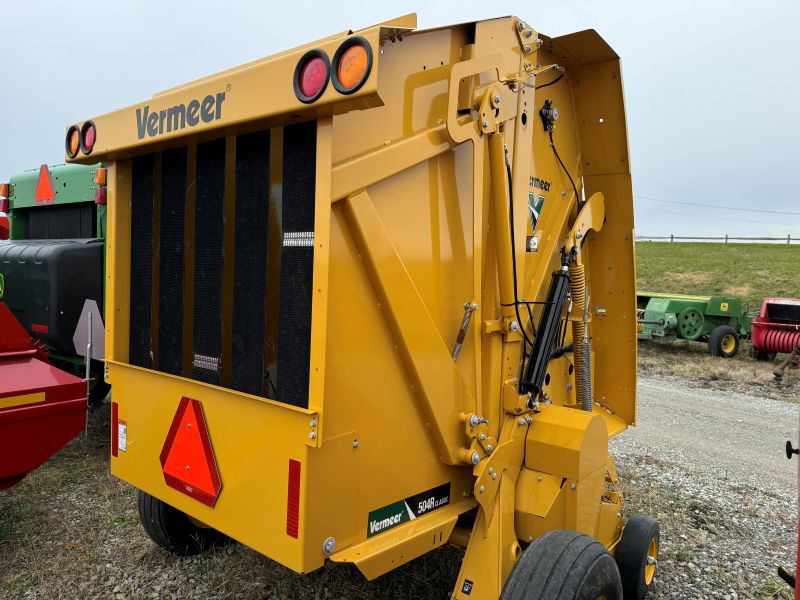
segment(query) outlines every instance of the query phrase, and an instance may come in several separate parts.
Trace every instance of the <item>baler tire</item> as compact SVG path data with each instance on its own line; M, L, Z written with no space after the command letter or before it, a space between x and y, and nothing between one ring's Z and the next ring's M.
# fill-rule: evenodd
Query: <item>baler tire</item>
M651 518L643 515L635 515L629 518L623 530L622 536L616 550L616 558L620 573L624 595L624 600L643 600L650 588L656 568L660 538L660 534L658 522ZM651 565L649 558L653 560Z
M96 407L102 404L111 389L111 385L104 380L104 366L102 362L96 361L92 361L92 365L90 369L90 376L92 379L89 389L88 401L90 406Z
M738 353L740 342L739 336L734 328L727 326L717 326L711 333L708 338L708 344L710 352L713 356L717 356L725 358L729 358L733 357Z
M751 346L748 352L749 356L754 359L761 362L773 362L777 356L777 353L773 352L769 352L765 350L761 349L757 350L755 347Z
M112 386L102 379L97 381L89 390L89 405L93 407L100 406L107 396Z
M182 556L195 555L212 548L224 545L232 541L229 537L214 529L200 526L193 521L183 512L140 490L138 498L138 508L141 523L147 534L155 543L171 553Z
M621 600L623 596L620 575L614 559L604 546L589 536L574 531L558 530L543 535L528 547L513 567L500 596L500 600L573 600L604 597L608 600Z

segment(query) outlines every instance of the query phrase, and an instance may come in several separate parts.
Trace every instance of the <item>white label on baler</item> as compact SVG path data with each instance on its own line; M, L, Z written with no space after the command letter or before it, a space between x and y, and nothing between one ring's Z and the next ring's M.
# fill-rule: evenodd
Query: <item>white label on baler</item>
M119 451L126 451L127 445L127 426L125 421L120 420L118 423L117 445Z

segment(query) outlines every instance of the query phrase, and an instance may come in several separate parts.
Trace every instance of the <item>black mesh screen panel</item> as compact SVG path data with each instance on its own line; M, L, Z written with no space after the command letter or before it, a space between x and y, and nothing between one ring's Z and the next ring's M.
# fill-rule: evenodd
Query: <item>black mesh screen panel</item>
M160 221L159 269L158 340L158 370L177 375L182 375L183 324L184 240L184 225L186 186L186 170L187 152L185 147L164 151L162 159Z
M237 137L236 147L236 189L232 348L231 385L233 389L259 396L263 395L267 241L269 193L269 130Z
M154 172L154 154L135 157L132 161L131 205L131 257L130 312L129 362L134 365L148 368L152 367L150 355L151 345L150 336L151 332L153 232Z
M68 204L56 204L25 209L16 209L16 213L26 217L26 225L24 235L24 239L84 239L97 237L96 233L96 207L94 203L81 202Z
M283 237L280 271L280 293L278 351L278 400L295 406L308 407L310 355L311 310L313 270L313 248L316 151L316 121L288 126L284 130L282 229Z
M223 265L223 228L225 147L225 138L197 145L196 165L195 255L194 276L193 355L192 378L219 385L220 381L220 366L222 323Z

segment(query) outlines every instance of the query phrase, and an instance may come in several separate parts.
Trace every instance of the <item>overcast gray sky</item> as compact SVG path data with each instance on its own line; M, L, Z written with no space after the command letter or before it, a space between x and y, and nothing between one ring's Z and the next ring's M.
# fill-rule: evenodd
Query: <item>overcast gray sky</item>
M0 0L0 181L42 163L62 162L64 128L70 123L143 100L159 90L348 28L359 28L410 12L417 12L420 29L514 13L528 21L540 32L554 36L594 27L622 56L638 234L715 235L800 235L800 203L794 178L800 174L800 43L797 32L800 12L799 0L726 1L570 1L549 2L497 1L381 2L356 0L271 2L118 0L48 1ZM678 203L725 205L722 210Z

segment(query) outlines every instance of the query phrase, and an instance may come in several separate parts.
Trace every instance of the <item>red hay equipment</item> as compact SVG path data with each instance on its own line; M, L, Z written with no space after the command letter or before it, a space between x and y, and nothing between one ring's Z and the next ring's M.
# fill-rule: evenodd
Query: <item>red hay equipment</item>
M9 488L23 479L26 474L38 467L84 429L87 409L86 384L83 380L58 369L51 365L43 348L33 341L5 304L0 301L0 490Z

